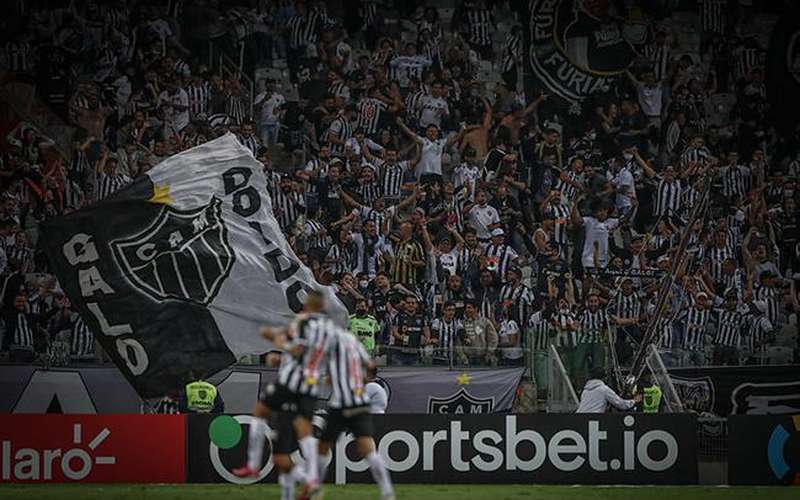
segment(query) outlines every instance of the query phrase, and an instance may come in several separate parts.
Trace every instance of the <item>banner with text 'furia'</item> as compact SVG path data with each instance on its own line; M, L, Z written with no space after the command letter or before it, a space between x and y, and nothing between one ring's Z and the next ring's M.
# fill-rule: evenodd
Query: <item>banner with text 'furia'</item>
M565 104L575 106L592 94L606 92L614 80L622 74L633 62L636 54L626 34L634 24L617 13L612 2L591 0L529 0L527 16L528 23L527 50L530 66L529 77L533 86L540 90L561 98Z
M66 293L119 368L143 398L174 394L192 377L205 377L231 364L244 355L265 353L271 346L257 334L262 325L287 325L294 313L300 311L307 291L314 288L327 295L329 311L338 322L346 321L346 309L328 287L321 286L291 250L274 217L261 164L230 134L167 159L129 186L97 204L44 224L42 240L55 274Z

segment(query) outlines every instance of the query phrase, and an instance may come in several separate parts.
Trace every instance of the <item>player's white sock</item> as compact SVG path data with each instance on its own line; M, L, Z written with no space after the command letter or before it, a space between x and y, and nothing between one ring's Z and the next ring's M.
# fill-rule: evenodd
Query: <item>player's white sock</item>
M318 468L317 466L318 474L317 476L320 483L324 482L327 468L328 458L332 456L330 450L326 455L322 456L318 456Z
M379 488L382 496L392 495L393 489L390 477L382 460L378 454L373 450L366 458L368 462L372 476Z
M291 469L290 475L293 481L297 483L305 484L307 481L307 474L302 467L296 465Z
M247 466L254 470L260 470L262 465L263 450L265 435L264 433L266 424L261 418L254 418L249 427L248 450L248 455Z
M299 440L299 445L307 466L307 483L318 483L318 448L317 439L312 436L307 436L304 438Z
M295 500L295 482L290 472L289 474L279 473L278 481L281 487L281 500Z

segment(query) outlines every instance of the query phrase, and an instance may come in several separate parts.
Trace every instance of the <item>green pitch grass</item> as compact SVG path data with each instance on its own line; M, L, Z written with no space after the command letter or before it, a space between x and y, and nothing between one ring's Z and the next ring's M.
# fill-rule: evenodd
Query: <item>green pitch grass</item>
M747 500L770 500L797 499L800 489L789 487L615 487L590 486L482 485L396 485L397 498L402 500L431 499L435 500L456 499L516 500L529 498L539 500ZM279 488L274 485L244 486L224 485L0 485L0 499L29 500L73 500L200 500L220 498L227 500L267 500L279 498ZM325 500L373 500L379 498L378 489L373 485L354 485L338 486L328 485L325 489Z

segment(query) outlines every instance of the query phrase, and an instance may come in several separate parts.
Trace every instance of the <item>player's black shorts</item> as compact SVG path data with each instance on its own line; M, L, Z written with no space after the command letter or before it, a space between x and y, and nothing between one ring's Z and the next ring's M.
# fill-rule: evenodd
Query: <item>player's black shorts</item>
M360 406L360 407L337 409L329 409L326 419L326 423L319 440L331 443L335 442L341 432L350 432L356 437L374 437L374 428L369 406Z
M294 428L293 421L295 414L287 412L277 412L273 417L271 422L273 426L271 439L272 447L272 452L276 454L284 454L288 455L297 450L299 446Z
M261 392L258 400L274 411L279 412L285 412L294 415L298 414L306 417L310 419L313 415L316 403L313 397L297 394L291 391L283 385L273 383L266 386Z

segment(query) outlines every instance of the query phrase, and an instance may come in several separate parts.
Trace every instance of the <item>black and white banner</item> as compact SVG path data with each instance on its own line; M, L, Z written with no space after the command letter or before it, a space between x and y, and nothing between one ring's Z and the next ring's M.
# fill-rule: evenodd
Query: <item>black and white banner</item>
M593 2L582 0L529 0L528 51L531 78L535 87L560 97L569 104L581 103L588 95L607 90L611 82L626 70L632 63L636 55L633 48L623 35L625 24L615 13L612 2Z
M697 484L697 445L696 418L689 415L537 415L374 415L377 448L395 483L582 484ZM228 416L189 415L187 436L188 456L187 478L189 482L229 482L244 484L259 481L274 481L274 466L266 456L258 478L239 479L230 472L245 461L248 430L252 417L248 415ZM352 436L341 436L333 449L326 480L337 484L373 482L366 461L358 459ZM292 457L299 462L303 458L296 452Z
M133 387L144 397L157 397L174 392L191 378L211 375L245 355L266 353L270 345L257 334L262 325L285 325L301 307L306 291L315 288L327 294L332 315L340 322L346 321L345 309L329 288L319 285L290 249L273 215L261 164L230 134L169 158L128 187L96 205L45 223L42 239L55 274L71 301L77 305L83 318Z

